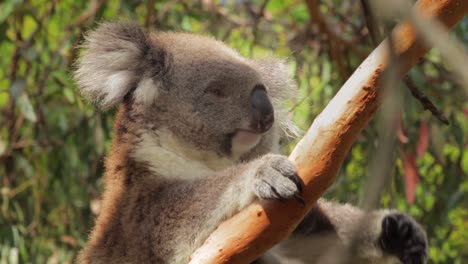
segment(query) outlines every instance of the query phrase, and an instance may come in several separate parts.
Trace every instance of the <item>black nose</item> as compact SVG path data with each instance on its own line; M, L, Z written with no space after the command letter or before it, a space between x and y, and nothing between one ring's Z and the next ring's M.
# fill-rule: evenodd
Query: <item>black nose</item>
M259 84L254 87L251 96L251 101L253 109L253 123L252 125L255 130L262 133L268 131L271 127L274 121L274 112L273 107L269 99L264 86Z

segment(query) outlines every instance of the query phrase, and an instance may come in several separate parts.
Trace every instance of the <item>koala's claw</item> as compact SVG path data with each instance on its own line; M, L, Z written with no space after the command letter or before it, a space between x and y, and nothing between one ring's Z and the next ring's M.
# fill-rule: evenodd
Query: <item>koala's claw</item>
M301 205L305 205L304 200L301 195L303 184L301 179L297 175L295 165L284 156L276 155L268 155L263 158L263 163L258 168L254 177L254 191L259 198L264 199L273 199L284 200L292 198L296 199Z
M300 204L303 209L306 205L304 198L299 194L296 194L294 197L296 201Z
M428 245L426 235L424 231L410 216L400 213L395 213L386 216L382 222L382 233L379 242L384 252L395 255L405 264L424 264L427 260L427 249Z

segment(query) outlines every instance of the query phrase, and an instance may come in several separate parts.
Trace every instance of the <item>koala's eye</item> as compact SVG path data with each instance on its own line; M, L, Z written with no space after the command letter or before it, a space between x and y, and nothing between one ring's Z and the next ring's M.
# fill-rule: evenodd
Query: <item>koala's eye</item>
M215 96L219 98L223 98L227 97L227 94L224 88L224 86L220 85L210 85L205 91L205 93L208 93Z

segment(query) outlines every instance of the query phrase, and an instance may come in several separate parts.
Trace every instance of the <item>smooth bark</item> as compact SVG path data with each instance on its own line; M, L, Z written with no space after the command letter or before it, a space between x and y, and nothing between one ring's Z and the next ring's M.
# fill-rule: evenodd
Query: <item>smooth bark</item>
M384 40L357 69L319 116L315 120L304 137L297 145L289 157L297 166L299 175L305 183L304 196L306 207L301 207L296 201L280 202L258 202L251 205L223 223L212 233L203 246L198 249L192 256L191 263L209 264L214 263L249 263L266 252L270 248L288 236L300 222L303 217L318 199L334 181L347 154L353 142L375 114L381 104L380 95L383 94L381 82L383 72L387 69L389 64L388 41ZM429 50L417 37L414 29L409 23L401 23L393 32L394 49L399 61L399 76L403 77L409 70ZM414 7L421 15L436 18L450 29L468 13L468 0L419 0Z

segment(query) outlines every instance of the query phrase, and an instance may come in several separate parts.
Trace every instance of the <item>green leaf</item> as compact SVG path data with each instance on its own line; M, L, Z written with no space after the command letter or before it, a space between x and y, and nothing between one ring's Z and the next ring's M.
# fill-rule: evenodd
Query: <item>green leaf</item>
M27 84L25 80L21 78L14 80L10 87L10 92L13 97L13 98L17 99L26 87Z
M17 99L17 103L21 112L24 114L25 118L33 122L35 122L37 121L37 117L35 113L32 105L27 94L25 93L21 94Z
M0 107L4 107L7 103L10 95L8 93L4 92L0 92Z
M7 1L0 5L0 24L4 22L8 17L10 14L14 12L16 8L20 6L23 2L23 0L7 0Z
M185 16L182 20L181 27L184 31L192 31L192 26L190 20L190 18L186 17Z
M75 101L75 96L73 90L69 87L65 87L63 91L66 98L70 103L74 103Z
M9 263L14 264L20 263L19 262L18 257L19 253L18 255L18 249L15 247L10 249L9 258Z
M1 139L0 142L0 156L4 154L6 149L6 147L3 141Z

